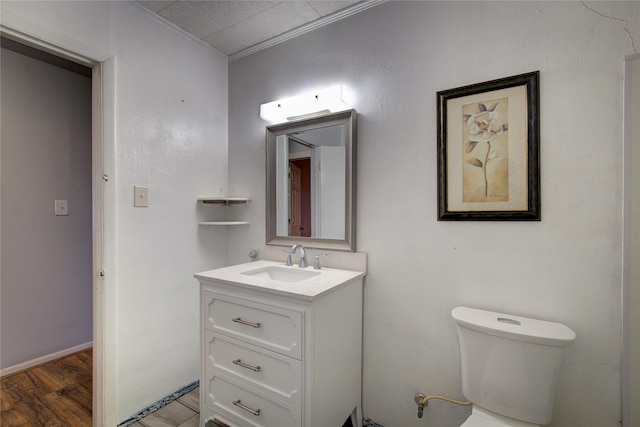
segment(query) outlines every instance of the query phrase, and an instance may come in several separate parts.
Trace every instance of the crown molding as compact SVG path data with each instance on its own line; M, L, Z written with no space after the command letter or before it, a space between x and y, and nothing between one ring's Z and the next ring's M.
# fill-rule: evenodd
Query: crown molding
M216 54L228 59L228 56L209 44L189 33L183 29L167 20L155 12L145 7L134 0L131 0L127 3L134 7L140 12L183 37L184 37L202 46L211 50Z
M313 21L293 29L267 40L241 50L228 56L228 61L231 62L291 39L345 18L351 16L378 5L388 0L366 0L354 5L325 16Z

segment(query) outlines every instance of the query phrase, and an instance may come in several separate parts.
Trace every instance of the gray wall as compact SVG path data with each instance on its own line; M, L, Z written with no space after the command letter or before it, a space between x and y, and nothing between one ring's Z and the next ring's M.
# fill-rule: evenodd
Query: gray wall
M6 368L91 342L92 338L92 289L91 112L91 79L3 48L1 52L1 212L1 323L2 340L0 367ZM68 199L69 216L54 216L54 199Z
M368 253L369 268L365 287L364 318L364 415L386 426L459 426L470 409L441 402L431 403L420 421L413 398L418 391L461 398L457 335L449 312L456 306L465 305L562 322L576 331L578 339L566 354L558 386L552 426L616 427L620 418L622 198L622 92L624 58L640 46L640 2L410 2L392 1L229 64L229 180L232 192L251 195L251 227L229 239L229 262L242 262L248 248L264 244L264 125L258 114L259 104L342 82L352 90L358 117L358 250ZM542 221L533 223L441 222L436 221L436 91L541 70L541 135Z

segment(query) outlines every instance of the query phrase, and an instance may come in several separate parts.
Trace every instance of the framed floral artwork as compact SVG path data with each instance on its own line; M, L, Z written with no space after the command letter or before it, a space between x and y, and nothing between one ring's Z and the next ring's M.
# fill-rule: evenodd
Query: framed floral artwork
M540 221L539 122L539 71L437 92L438 212L438 220L463 220L500 221L505 220Z

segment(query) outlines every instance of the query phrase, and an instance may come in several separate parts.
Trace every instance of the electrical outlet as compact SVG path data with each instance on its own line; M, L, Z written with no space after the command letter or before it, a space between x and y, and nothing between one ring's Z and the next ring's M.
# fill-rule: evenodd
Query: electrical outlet
M148 207L148 187L142 186L134 186L134 207Z

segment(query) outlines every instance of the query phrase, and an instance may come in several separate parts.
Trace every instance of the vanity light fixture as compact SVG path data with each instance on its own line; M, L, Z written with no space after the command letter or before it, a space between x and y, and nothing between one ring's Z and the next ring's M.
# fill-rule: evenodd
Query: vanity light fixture
M273 123L278 123L307 118L326 113L340 111L350 108L343 98L344 86L338 85L329 88L323 89L292 97L263 104L260 107L260 117L264 120Z

